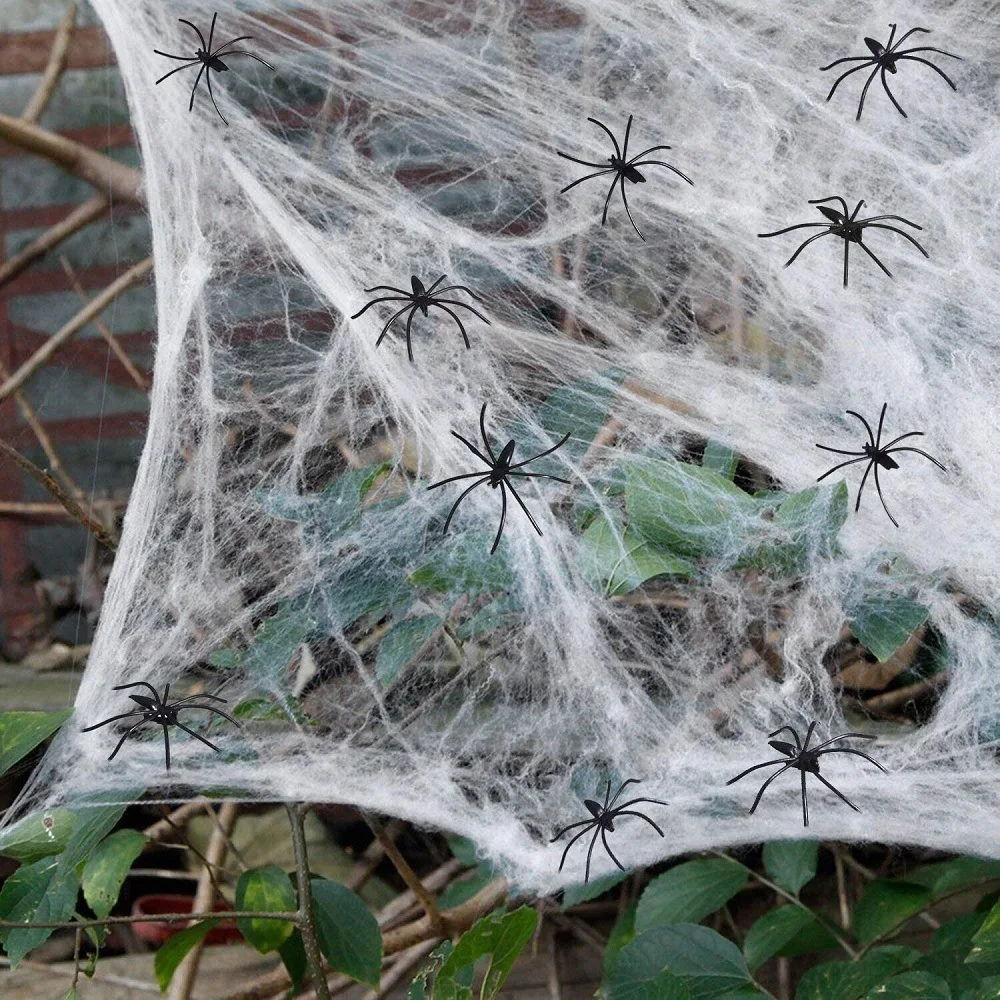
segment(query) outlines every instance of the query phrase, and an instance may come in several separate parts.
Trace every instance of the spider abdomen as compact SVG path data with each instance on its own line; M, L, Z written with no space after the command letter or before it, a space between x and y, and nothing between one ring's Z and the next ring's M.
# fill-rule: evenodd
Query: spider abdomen
M216 57L213 57L208 59L203 59L211 69L217 71L217 72L228 71L227 65L220 59Z

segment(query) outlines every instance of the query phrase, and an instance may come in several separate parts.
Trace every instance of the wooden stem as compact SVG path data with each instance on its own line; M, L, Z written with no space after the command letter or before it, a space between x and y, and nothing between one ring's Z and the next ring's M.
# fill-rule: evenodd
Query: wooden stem
M47 64L37 88L21 115L22 120L31 123L36 123L49 103L65 67L77 11L77 0L72 0L58 26Z
M286 803L286 809L290 822L295 859L299 901L298 924L303 941L306 958L315 989L317 1000L330 1000L324 962L317 941L303 818L303 807L295 803Z

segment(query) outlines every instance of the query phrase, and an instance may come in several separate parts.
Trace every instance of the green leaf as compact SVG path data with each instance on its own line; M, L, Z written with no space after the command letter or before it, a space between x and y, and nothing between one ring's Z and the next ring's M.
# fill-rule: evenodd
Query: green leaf
M382 951L382 938L377 922L363 902L356 894L338 883L322 878L313 878L311 886L318 941L324 956L333 968L354 979L378 988L381 973Z
M442 623L442 618L434 613L404 619L395 623L384 636L379 646L376 661L376 676L385 688L390 686L397 678L402 670L417 654L428 640L438 631Z
M906 880L927 886L937 895L982 882L1000 879L1000 860L993 860L971 856L961 856L950 860L925 866L908 875Z
M442 965L435 982L434 998L438 1000L439 988L456 979L456 974L465 969L471 970L479 959L489 955L491 959L481 991L481 997L487 1000L496 997L521 951L531 939L539 916L533 908L525 906L506 914L492 913L478 920L459 940L454 949Z
M702 460L703 467L711 470L726 479L732 481L735 474L738 462L738 454L722 442L710 438L706 445Z
M796 895L817 873L819 842L808 840L771 841L763 846L763 861L765 869L772 881L786 891Z
M201 942L218 921L210 918L195 923L167 939L158 949L154 958L154 971L160 991L166 992L177 968L191 949Z
M494 534L477 531L468 531L448 538L447 543L437 547L427 562L410 575L410 583L419 586L424 586L439 592L476 594L498 592L506 594L515 589L516 578L507 561L506 546L502 540L496 554L490 555Z
M25 863L30 863L61 852L65 847L76 820L75 815L64 807L51 810L41 810L30 814L0 833L0 853Z
M965 961L969 963L1000 962L1000 902L996 902L972 939L972 947Z
M613 926L604 950L603 967L606 976L622 950L635 939L635 916L638 904L632 902L618 918Z
M293 990L298 990L303 982L308 966L307 958L301 933L298 928L294 928L292 934L279 946L278 953L287 972L292 982Z
M407 1000L428 1000L428 982L431 975L436 973L444 962L454 950L454 944L449 940L444 940L428 957L428 962L413 981L407 994ZM466 990L463 996L470 997L472 991ZM458 992L451 992L451 996L458 996ZM470 984L472 977L468 977Z
M462 904L472 897L492 881L496 876L495 870L488 864L481 864L450 884L438 897L437 902L440 909L449 909Z
M577 883L566 888L563 893L561 907L564 911L580 903L600 897L624 880L632 872L615 870L607 875L591 880L586 883Z
M984 911L964 914L947 921L935 930L931 942L931 952L954 951L960 951L963 958L971 949L974 936L981 926L987 915Z
M64 993L60 995L59 1000L79 1000L79 994L75 986L70 986Z
M873 949L857 962L830 962L815 966L804 974L799 982L795 1000L859 1000L872 990L896 975L905 971L922 957L915 949L898 946L882 946Z
M845 481L835 485L814 486L798 492L782 500L771 521L760 548L746 562L770 573L792 576L806 572L810 563L818 557L828 557L836 552L838 534L848 515L848 491ZM762 499L765 505L768 501L766 494Z
M580 554L581 570L586 578L598 586L609 596L616 596L630 592L652 578L663 575L691 576L695 568L692 562L663 549L656 548L634 530L622 527L616 517L614 525L604 516L599 514L582 535Z
M853 925L856 936L862 944L868 944L881 934L899 926L922 909L933 898L933 894L927 887L903 880L876 879L870 882L855 908Z
M894 977L871 991L866 995L866 1000L952 1000L952 993L948 984L944 979L926 972L910 971Z
M510 621L514 614L523 610L523 604L516 598L501 597L492 600L460 625L456 631L458 638L463 642L500 627Z
M263 912L294 912L297 908L297 897L289 876L276 864L243 871L238 881L235 894L235 906L237 910ZM252 918L237 918L237 927L245 939L262 954L277 950L291 935L295 929L294 922Z
M741 540L759 516L760 504L728 480L709 469L679 462L642 459L629 463L626 472L626 503L630 525L655 546L691 558L723 554L737 540Z
M53 734L73 713L73 708L49 713L28 711L16 711L0 713L0 775L6 773L11 767Z
M117 900L123 883L133 863L143 850L147 838L139 831L125 829L111 834L98 845L87 860L83 870L82 887L85 899L98 918L108 917Z
M689 1000L691 994L686 984L667 968L667 961L660 948L658 935L664 928L657 928L625 944L606 967L606 973L601 994L608 1000Z
M745 885L749 875L748 869L737 862L723 859L704 859L682 863L656 878L646 887L640 899L636 919L636 932L641 934L650 928L664 925L696 922L719 909Z
M961 994L960 1000L995 1000L1000 994L1000 975L988 977L980 981L976 988L967 992Z
M818 924L817 916L810 911L794 905L784 905L766 912L752 925L745 937L743 950L748 966L752 970L779 953L802 932Z
M910 637L913 632L926 621L930 611L927 607L904 595L874 595L866 597L850 606L848 610L848 622L857 639L881 662L890 658Z

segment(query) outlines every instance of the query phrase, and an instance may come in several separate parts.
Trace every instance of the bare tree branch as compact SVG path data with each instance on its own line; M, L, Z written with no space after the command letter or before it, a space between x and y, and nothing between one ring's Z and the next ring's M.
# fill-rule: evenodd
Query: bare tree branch
M36 124L49 103L65 67L77 11L77 0L72 0L58 27L47 65L37 88L21 115L22 120Z

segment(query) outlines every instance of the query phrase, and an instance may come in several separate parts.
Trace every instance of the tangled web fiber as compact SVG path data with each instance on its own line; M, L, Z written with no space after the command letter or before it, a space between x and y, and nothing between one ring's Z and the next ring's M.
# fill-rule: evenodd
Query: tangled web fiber
M102 617L71 723L59 737L30 795L49 802L144 788L163 799L214 789L250 798L345 802L465 835L521 886L548 891L582 879L583 851L558 874L554 829L587 816L581 799L634 776L667 838L634 821L615 829L615 854L638 866L682 852L802 835L797 780L776 781L753 817L746 812L757 786L725 779L771 756L767 732L817 719L819 739L863 726L888 775L848 755L824 758L824 773L863 810L857 814L815 785L808 835L999 855L1000 521L998 126L1000 26L988 0L905 3L736 0L491 0L482 2L93 0L120 63L141 147L154 237L158 335L150 427ZM246 726L211 725L220 754L176 733L168 775L158 729L105 762L116 734L79 728L125 709L113 685L138 680L222 694ZM542 538L513 503L497 555L487 554L499 520L499 491L476 489L441 532L462 483L428 492L429 483L481 467L450 431L474 439L483 402L495 452L514 437L518 461L572 438L534 468L573 481L518 480ZM785 271L799 233L763 240L755 234L822 219L807 200L835 196L917 222L929 260L891 232L865 232L892 281L855 245L849 287L842 287L842 240L820 239ZM963 56L941 62L959 89L915 62L889 78L904 120L875 81L858 122L859 73L825 101L833 76L818 67L888 37L890 21L932 30L913 39ZM462 311L472 350L442 310L414 317L412 365L398 327L375 349L387 305L351 320L375 287L444 276L477 292L490 325ZM895 528L869 485L855 514L862 464L815 483L834 460L814 444L859 450L865 437L847 408L874 422L888 403L884 440L915 429L948 472L911 453L880 478ZM840 673L846 649L867 665L915 644L906 681L936 678L920 713L859 714ZM667 143L663 157L695 182L653 165L627 192L641 243L615 194L602 227L605 177L559 192L589 170L555 154L605 161L612 149L595 116L620 138L632 114L631 152ZM237 57L212 82L227 128L201 86L188 113L194 69L153 86L169 65L151 52L195 50L183 16L206 30L217 9L216 42L239 35L276 70Z

